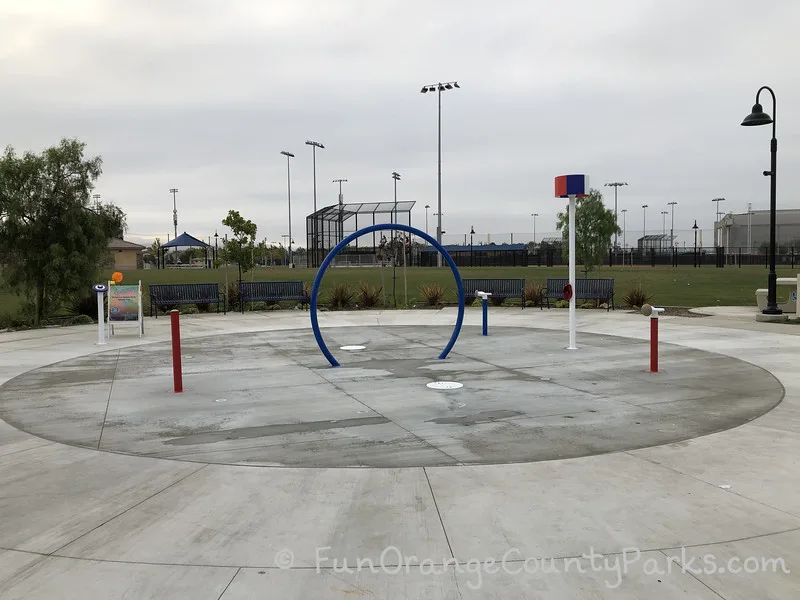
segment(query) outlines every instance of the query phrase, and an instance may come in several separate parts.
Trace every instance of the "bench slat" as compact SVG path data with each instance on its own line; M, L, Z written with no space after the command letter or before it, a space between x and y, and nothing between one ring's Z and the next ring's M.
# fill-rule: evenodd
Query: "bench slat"
M525 304L524 297L525 279L507 278L498 279L490 278L471 278L462 280L465 296L472 297L476 296L476 291L490 292L492 297L503 298L520 298L523 310Z
M576 299L601 300L610 301L609 309L613 307L614 303L614 279L584 279L575 279L575 284L574 295ZM549 307L549 299L563 299L563 289L569 282L569 278L548 278L544 296Z
M243 311L245 302L287 301L292 300L300 301L305 299L302 281L263 281L259 282L239 282L240 303Z
M150 308L151 317L155 308L159 306L170 305L195 304L217 304L217 311L220 304L225 304L217 283L195 283L193 284L149 284ZM156 308L155 313L157 319L158 313Z

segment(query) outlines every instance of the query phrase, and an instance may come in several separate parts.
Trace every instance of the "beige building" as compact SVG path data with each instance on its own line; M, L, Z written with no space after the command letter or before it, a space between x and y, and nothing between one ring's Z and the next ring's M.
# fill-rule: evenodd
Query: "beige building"
M143 256L144 246L134 243L119 239L113 239L108 243L113 257L113 265L115 270L134 270L143 268Z

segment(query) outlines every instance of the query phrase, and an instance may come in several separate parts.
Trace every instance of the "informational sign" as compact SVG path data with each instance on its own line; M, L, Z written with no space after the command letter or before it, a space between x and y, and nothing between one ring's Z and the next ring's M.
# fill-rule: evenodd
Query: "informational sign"
M110 335L114 334L115 326L136 326L139 330L139 336L143 336L142 293L141 282L136 285L117 285L109 280L108 291L108 325L110 329Z
M136 285L114 285L109 287L109 321L114 322L138 321L139 315L139 287Z

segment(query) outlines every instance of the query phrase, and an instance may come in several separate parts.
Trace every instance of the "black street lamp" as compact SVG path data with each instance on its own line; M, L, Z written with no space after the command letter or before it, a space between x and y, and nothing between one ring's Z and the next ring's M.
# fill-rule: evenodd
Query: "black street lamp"
M741 126L755 126L772 124L771 155L771 164L770 171L764 171L762 175L770 177L770 237L768 287L767 306L761 313L768 315L782 315L782 310L778 307L776 288L777 284L776 263L776 182L777 150L776 127L775 123L776 113L776 101L774 91L769 86L761 86L756 95L756 102L751 112L742 122ZM772 97L774 119L765 113L759 101L760 92L766 89Z
M218 237L219 237L217 232L216 230L214 235L215 241L214 258L215 268L218 268L217 260L218 254Z
M470 266L472 267L474 266L473 251L473 236L475 235L474 226L471 226L470 237Z
M693 266L696 268L698 266L697 245L697 236L698 226L696 221L696 219L692 228L694 231L694 262Z

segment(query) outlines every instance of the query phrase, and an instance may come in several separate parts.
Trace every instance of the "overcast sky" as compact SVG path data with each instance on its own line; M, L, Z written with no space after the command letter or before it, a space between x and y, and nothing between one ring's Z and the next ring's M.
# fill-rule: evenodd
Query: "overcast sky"
M68 136L88 142L87 153L104 158L104 173L95 190L127 211L130 240L146 240L172 232L172 187L178 188L178 229L203 238L225 230L219 223L231 207L258 224L260 237L278 241L287 231L286 161L279 151L292 151L292 228L296 243L304 246L305 216L312 211L312 150L303 142L316 139L327 147L317 151L317 206L337 203L337 178L345 178L344 202L391 201L393 189L392 171L399 171L398 199L416 201L412 223L424 228L426 204L430 204L430 230L433 235L437 188L437 94L420 94L423 84L456 80L462 88L442 93L443 179L443 227L449 235L469 231L531 235L533 211L538 213L537 234L555 231L555 215L565 203L552 197L554 175L587 172L593 187L617 180L630 183L619 191L619 209L627 208L628 244L642 233L642 205L646 203L648 232L661 232L663 211L675 199L675 229L713 226L715 196L728 198L721 208L736 211L768 208L769 128L740 128L761 84L773 86L779 101L778 208L797 207L800 178L800 41L800 1L674 0L574 0L570 2L431 0L0 0L0 128L3 144L38 151ZM613 209L613 189L604 188L607 205ZM772 113L772 99L762 94L765 111Z

